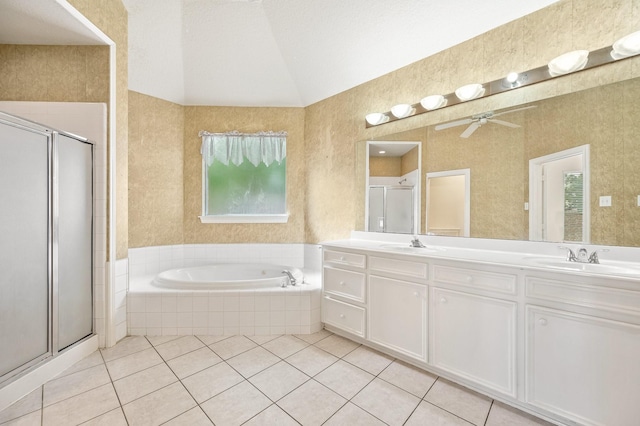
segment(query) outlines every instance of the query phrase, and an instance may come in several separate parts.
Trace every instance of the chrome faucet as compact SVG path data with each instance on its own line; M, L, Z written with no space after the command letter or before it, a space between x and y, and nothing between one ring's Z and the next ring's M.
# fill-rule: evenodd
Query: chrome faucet
M607 249L600 249L594 250L589 256L587 249L583 247L579 249L577 256L570 247L563 246L559 246L559 248L567 250L567 261L572 262L599 264L599 258L597 254L598 250L603 252L610 251Z
M564 246L558 246L558 248L567 250L567 256L566 260L570 262L576 262L579 260L578 259L572 249L568 247Z
M290 285L295 286L297 285L297 281L296 279L290 271L285 269L285 270L282 271L283 275L284 273L288 279ZM281 288L282 287L284 288L287 287L287 280L283 281Z
M417 235L416 234L412 240L411 239L410 247L419 248L424 248L425 246L419 239Z

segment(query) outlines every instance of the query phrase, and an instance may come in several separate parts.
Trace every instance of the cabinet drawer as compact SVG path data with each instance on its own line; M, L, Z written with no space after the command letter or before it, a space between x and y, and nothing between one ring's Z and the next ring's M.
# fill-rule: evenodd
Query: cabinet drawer
M323 303L323 321L327 324L334 326L359 336L364 337L365 323L365 309L346 303L332 299L325 296Z
M324 250L323 254L323 258L324 262L329 262L340 265L346 265L360 268L364 268L366 265L366 256L361 254L352 253L329 250Z
M434 281L441 283L452 284L480 290L486 290L505 294L516 295L516 276L514 275L490 272L436 265L434 268Z
M636 315L640 315L640 292L599 286L539 278L535 277L525 277L525 286L526 296L550 301L617 312L620 311Z
M369 269L373 272L384 272L393 274L395 276L399 276L415 278L421 281L427 280L428 276L428 264L419 262L394 259L370 256L369 263Z
M334 269L329 267L324 267L324 291L330 293L364 303L365 301L365 275L362 273L338 269Z

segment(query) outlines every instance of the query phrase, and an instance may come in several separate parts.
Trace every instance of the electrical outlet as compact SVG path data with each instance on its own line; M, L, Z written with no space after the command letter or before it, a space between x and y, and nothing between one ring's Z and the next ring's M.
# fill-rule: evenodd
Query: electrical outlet
M529 210L529 204L530 203L526 202L524 204L524 210L527 211ZM638 197L638 201L640 204L640 194Z
M611 196L600 196L599 199L599 206L602 207L608 207L612 206L612 203Z

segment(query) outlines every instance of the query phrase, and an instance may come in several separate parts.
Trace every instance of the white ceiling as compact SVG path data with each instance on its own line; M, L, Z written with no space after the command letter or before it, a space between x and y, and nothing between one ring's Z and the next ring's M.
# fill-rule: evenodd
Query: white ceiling
M306 106L383 75L469 39L553 3L559 0L457 0L451 1L431 0L122 0L129 13L129 89L185 105L250 106ZM0 44L103 44L60 5L66 0L0 0Z

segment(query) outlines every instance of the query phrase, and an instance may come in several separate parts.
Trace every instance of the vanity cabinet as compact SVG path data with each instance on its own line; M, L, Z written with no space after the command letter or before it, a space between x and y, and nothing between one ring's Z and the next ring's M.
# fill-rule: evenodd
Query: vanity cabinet
M516 397L516 340L517 306L515 302L480 296L464 292L432 287L430 295L430 363L434 366L483 385L503 394Z

